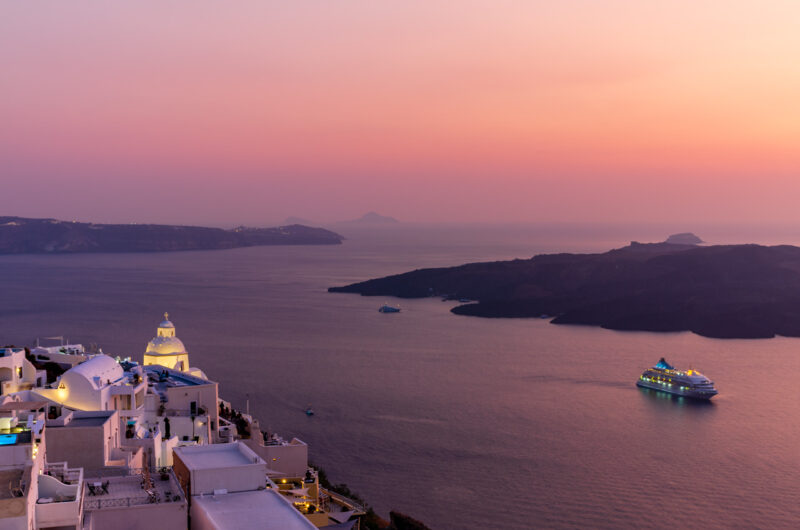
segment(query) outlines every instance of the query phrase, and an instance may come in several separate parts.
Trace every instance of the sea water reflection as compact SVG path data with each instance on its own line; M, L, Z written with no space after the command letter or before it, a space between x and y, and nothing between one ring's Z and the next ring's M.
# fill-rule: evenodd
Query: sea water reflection
M351 239L340 247L263 247L228 251L121 255L13 256L0 258L0 331L3 343L30 343L36 336L65 335L85 343L97 342L108 353L140 357L162 313L168 310L195 364L220 383L221 394L242 409L249 393L251 408L267 429L308 441L312 459L326 468L330 476L359 492L384 515L392 508L417 516L435 529L558 527L623 527L794 528L800 518L799 386L790 383L800 379L800 340L720 341L685 333L655 334L552 325L540 319L482 319L453 316L439 299L403 300L403 313L385 316L376 310L385 300L327 293L326 287L421 267L524 256L553 248L486 238L472 232L455 248L434 239ZM695 365L716 382L721 393L707 405L635 387L636 379L665 352L679 366ZM316 413L311 419L302 412L310 402Z

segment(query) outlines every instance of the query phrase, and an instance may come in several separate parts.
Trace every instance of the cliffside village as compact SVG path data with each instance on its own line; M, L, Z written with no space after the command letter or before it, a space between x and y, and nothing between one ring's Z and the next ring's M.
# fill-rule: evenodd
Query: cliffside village
M190 364L188 353L166 313L144 354L143 363L85 351L81 345L37 346L30 350L14 347L0 348L0 530L30 530L51 528L83 530L128 529L360 529L365 510L361 505L322 486L317 471L308 465L308 446L297 438L287 441L277 435L263 433L254 418L236 411L219 396L218 384Z

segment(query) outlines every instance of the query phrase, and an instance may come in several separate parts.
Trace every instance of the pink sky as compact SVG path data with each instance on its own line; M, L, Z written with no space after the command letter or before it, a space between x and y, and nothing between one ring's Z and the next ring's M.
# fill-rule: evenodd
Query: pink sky
M409 221L800 221L800 62L800 2L575 0L560 2L525 0L270 2L159 2L5 2L0 5L0 179L4 214L113 222L237 223L270 224L291 215L322 221L349 219L371 209Z

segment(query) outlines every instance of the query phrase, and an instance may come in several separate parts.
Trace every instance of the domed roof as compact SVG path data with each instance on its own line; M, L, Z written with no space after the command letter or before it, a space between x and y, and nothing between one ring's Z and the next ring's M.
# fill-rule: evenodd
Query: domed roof
M115 381L121 378L124 372L123 368L113 359L107 355L101 354L75 366L62 375L62 380L66 383L72 383L77 379L86 379L92 387L97 388L101 387L105 381Z
M157 329L157 336L148 343L145 354L167 355L174 354L181 354L186 353L186 349L182 341L175 336L175 326L168 319L168 313L164 313L164 321L160 323Z
M173 323L168 319L169 315L165 311L164 316L164 321L161 322L158 327L161 328L169 328L174 329L175 327Z
M149 342L145 353L153 353L163 355L169 354L186 353L186 349L181 340L176 337L171 337L159 336L154 338Z

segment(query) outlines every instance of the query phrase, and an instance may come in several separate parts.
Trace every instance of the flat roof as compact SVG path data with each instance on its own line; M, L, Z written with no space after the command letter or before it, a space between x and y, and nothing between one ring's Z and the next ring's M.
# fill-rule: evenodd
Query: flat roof
M11 491L12 488L19 488L23 475L24 470L21 466L20 468L14 468L0 471L0 483L3 487L0 487L0 499L13 498Z
M11 401L13 402L8 402L0 406L0 412L7 412L19 410L27 410L31 411L38 410L47 406L49 402L43 401Z
M204 513L210 522L220 529L287 530L310 530L316 527L304 516L272 489L208 496L196 496L192 498L193 505Z
M177 447L173 450L187 467L194 470L205 469L213 469L231 467L244 466L256 464L265 464L260 458L256 457L258 460L254 462L253 457L243 452L238 443L231 443L229 444L219 444Z
M31 443L32 439L30 430L23 428L15 428L13 429L4 429L0 430L0 446L5 446ZM3 483L0 479L0 490Z
M146 505L152 504L150 493L142 486L142 475L131 475L133 476L90 478L84 478L84 509L88 511L123 506ZM153 490L157 495L157 503L168 502L185 502L183 492L170 473L170 480L166 481L160 480L159 476L154 476L152 482ZM108 493L102 492L98 494L92 495L88 486L97 483L103 484L107 482ZM176 496L180 497L178 501L173 500ZM125 500L125 503L113 502Z
M172 369L159 365L145 365L144 368L149 382L163 386L171 387L192 386L213 384L213 382L187 373Z
M53 424L53 419L48 425L47 429L58 428L81 427L93 427L102 426L112 418L116 411L111 411L73 411L71 419L64 425Z
M5 348L0 348L0 357L3 357L7 355L12 355L12 354L24 351L24 349L22 348L12 347L14 348L8 347L9 348L3 347Z
M76 418L73 417L64 427L84 427L101 426L105 424L110 418L110 416L100 417L99 415L94 417Z

